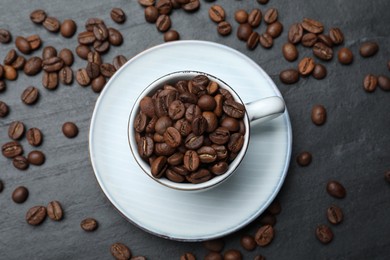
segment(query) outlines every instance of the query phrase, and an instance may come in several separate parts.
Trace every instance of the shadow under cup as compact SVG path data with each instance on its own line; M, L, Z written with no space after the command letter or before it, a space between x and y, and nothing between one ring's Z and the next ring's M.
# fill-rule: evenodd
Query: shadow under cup
M247 111L243 119L246 131L244 137L244 143L241 150L233 161L229 163L229 168L224 174L218 175L205 182L196 184L190 183L180 183L174 182L164 177L160 178L155 178L151 172L150 165L142 159L138 152L137 144L135 138L135 131L133 127L135 119L140 110L140 101L146 96L151 96L159 89L168 84L173 84L180 80L189 80L199 75L205 75L211 80L217 82L220 88L228 89L236 101L244 105L245 104L234 90L224 82L215 76L203 72L193 71L178 71L163 76L156 80L146 87L138 97L131 110L129 118L128 129L128 138L131 151L136 161L143 171L144 172L155 181L167 187L178 190L187 191L204 191L216 186L229 178L237 169L245 155L248 147L250 135L250 126Z

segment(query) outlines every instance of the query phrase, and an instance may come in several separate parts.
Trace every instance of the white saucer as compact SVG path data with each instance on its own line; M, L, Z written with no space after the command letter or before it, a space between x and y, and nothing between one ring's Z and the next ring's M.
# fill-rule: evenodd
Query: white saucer
M290 160L292 141L291 125L287 111L280 117L262 125L252 126L250 143L246 156L234 176L217 187L207 191L196 193L187 193L167 188L154 181L141 170L132 156L127 139L128 118L134 101L144 88L157 78L174 71L186 70L203 71L222 79L236 91L245 103L269 96L281 95L274 83L259 66L245 55L229 47L215 43L199 41L178 41L157 46L140 53L123 66L110 80L101 94L96 104L92 118L89 139L89 147L92 165L100 187L116 209L131 222L143 229L156 235L175 240L194 241L206 240L224 236L237 230L248 224L261 214L272 201L280 189L285 178Z

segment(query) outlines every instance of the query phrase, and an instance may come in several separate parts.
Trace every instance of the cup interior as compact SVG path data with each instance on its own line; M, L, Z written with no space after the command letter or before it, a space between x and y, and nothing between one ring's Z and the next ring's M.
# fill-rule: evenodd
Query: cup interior
M221 175L219 175L205 182L197 184L189 183L180 183L174 182L164 177L160 178L155 178L152 174L149 164L144 161L139 154L137 148L137 144L135 138L135 131L133 127L134 121L140 110L140 101L146 96L152 96L155 92L166 84L172 84L180 80L188 80L199 75L205 75L211 80L217 82L220 88L227 89L231 93L235 100L245 105L233 88L220 79L207 73L196 71L177 71L165 75L152 82L150 85L145 88L135 101L130 113L128 125L128 138L131 151L136 161L143 171L146 174L155 181L167 187L178 190L187 191L203 191L214 187L228 179L236 171L247 151L250 137L250 125L248 116L246 112L243 119L246 130L244 137L244 144L237 156L229 165L228 171Z

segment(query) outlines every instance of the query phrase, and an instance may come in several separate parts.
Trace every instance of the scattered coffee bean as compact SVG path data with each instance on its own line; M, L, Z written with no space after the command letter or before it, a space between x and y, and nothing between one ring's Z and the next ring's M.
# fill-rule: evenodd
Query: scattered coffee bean
M98 223L96 219L92 218L87 218L83 220L82 220L80 224L80 226L84 231L89 232L95 231L98 227Z
M85 27L87 31L93 32L94 27L98 25L99 24L104 24L104 21L102 19L94 17L90 18L89 17L85 24Z
M230 23L226 21L221 21L223 22L218 23L217 30L220 35L225 36L229 35L231 33L232 29L232 27Z
M342 44L344 41L344 36L342 32L339 28L331 28L329 32L329 34L330 38L333 43L333 44L338 45Z
M74 61L74 57L72 51L70 49L64 48L59 52L58 57L61 58L66 66L70 66L72 65Z
M25 127L23 123L19 121L13 121L9 126L8 131L8 135L11 139L16 140L20 139L23 135L25 130Z
M384 177L387 182L390 183L390 171L387 171L384 173ZM0 191L1 193L1 189L0 187ZM0 185L1 187L1 183Z
M73 80L73 72L71 68L67 66L65 66L59 71L58 75L59 79L62 84L68 85L72 84Z
M13 191L12 196L12 200L16 203L20 204L25 202L27 199L29 195L29 192L27 188L23 186L19 186Z
M26 38L25 38L21 36L17 36L15 40L15 45L17 49L21 52L25 54L29 54L31 51L31 47L29 43Z
M19 70L23 69L26 62L25 58L22 56L18 56L15 61L10 65L16 69L14 70Z
M326 121L327 117L327 113L325 107L321 105L316 105L312 107L311 118L312 122L317 125L319 126L324 124Z
M327 46L331 48L333 47L333 43L331 39L328 35L324 34L320 34L319 36L318 34L318 42L322 42L323 43Z
M30 128L26 133L26 138L29 144L33 146L37 146L41 145L43 138L42 132L37 128Z
M259 41L262 47L267 48L271 48L273 45L273 39L271 35L266 32L262 34L259 37Z
M208 12L209 16L212 21L217 23L221 22L225 20L225 11L222 6L218 5L213 5L209 8Z
M282 71L281 71L279 75L279 78L283 83L288 84L293 84L297 82L298 82L299 78L299 73L297 70L293 69L287 69Z
M308 18L304 18L302 23L301 24L303 28L309 32L317 34L322 33L324 29L324 27L322 23L313 19Z
M46 89L52 90L56 89L58 85L58 73L56 72L47 72L45 70L42 76L42 83L43 87L48 88Z
M152 6L155 4L155 0L138 0L138 3L143 6L145 7Z
M10 49L12 50L9 50L3 61L4 65L12 65L12 63L16 60L18 56L16 50L14 49Z
M338 58L339 62L345 65L351 64L353 60L353 54L351 50L345 47L344 47L340 49L338 53Z
M1 80L0 81L0 93L5 91L6 89L6 85L5 81Z
M108 63L104 63L100 65L100 71L103 76L108 77L112 77L116 71L115 67L111 64Z
M302 45L306 47L310 47L315 46L313 45L317 42L318 38L316 34L312 33L307 33L303 35L301 41Z
M94 32L90 31L86 31L79 33L77 39L78 37L78 40L79 44L88 45L90 45L94 43L96 39ZM95 28L94 26L93 28ZM98 32L98 29L97 30Z
M313 54L317 57L323 60L328 61L326 60L331 60L333 57L333 50L329 47L325 45L325 44L321 42L318 42L314 44L313 49Z
M254 258L254 260L266 260L266 258L262 255L256 255Z
M261 4L265 5L266 4L270 1L268 0L257 0L258 3Z
M121 33L117 30L113 28L108 28L109 37L108 38L109 43L114 46L120 46L123 42L123 37Z
M110 45L109 41L105 40L107 41L96 41L93 43L93 47L96 52L101 53L105 53L109 50L110 46Z
M46 18L43 22L43 27L49 31L52 32L58 32L60 28L61 25L58 19L53 17L49 17L51 16L47 17Z
M379 45L375 42L365 42L363 43L362 43L359 49L359 52L362 57L370 57L374 55L378 52L379 48Z
M85 68L81 68L76 71L76 80L79 84L81 86L88 86L90 84L91 80L91 79L88 75L87 70Z
M130 249L125 245L121 243L117 242L117 243L112 244L110 248L110 251L113 257L118 260L129 260L132 255Z
M225 245L225 242L221 239L215 239L213 240L208 240L203 242L203 246L207 249L214 252L221 252L223 249Z
M334 224L338 224L342 222L343 218L343 214L342 210L338 206L332 205L327 210L327 218L330 223Z
M42 58L43 60L53 57L57 56L57 50L52 46L47 46L43 48L42 54Z
M249 235L245 235L241 237L240 242L241 245L245 250L252 251L257 247L257 244L253 236Z
M209 252L204 258L204 260L223 260L223 256L219 253L215 252Z
M81 58L85 60L86 60L88 56L88 52L89 53L91 52L90 47L86 46L88 45L83 45L81 44L76 47L76 54Z
M79 131L78 132L78 128L76 124L72 122L67 122L63 124L62 129L63 134L68 138L73 138L77 136Z
M275 215L274 215L270 213L265 213L260 216L260 224L265 225L269 225L273 226L275 225L277 220L276 219Z
M364 79L363 83L363 87L365 91L370 92L376 91L375 90L378 84L378 78L375 76L371 74L367 74Z
M270 225L267 225L260 227L256 233L255 238L256 243L261 247L266 246L271 243L274 237L274 230L272 226Z
M268 206L267 211L268 212L274 215L276 215L280 214L281 210L281 206L280 202L276 199Z
M325 66L321 64L316 64L312 73L312 76L317 79L320 80L326 77L327 73L327 70Z
M57 201L52 201L48 204L47 209L47 214L49 218L55 221L60 221L63 217L63 210L61 204Z
M196 260L196 258L194 254L190 253L186 253L182 255L181 254L180 260Z
M39 48L41 45L41 39L39 35L35 34L33 35L31 35L26 38L26 39L30 46L32 52L33 51L39 49Z
M13 166L18 169L21 170L25 170L29 167L29 163L27 159L23 156L17 156L13 158Z
M307 76L311 74L313 71L315 67L315 64L314 59L313 59L309 57L305 57L300 61L298 65L298 69L299 73L303 76Z
M28 224L36 226L36 225L40 225L45 219L47 214L46 208L43 206L34 206L28 210L25 217Z
M256 32L252 32L252 33L248 39L247 42L247 48L251 50L255 49L257 47L259 40L259 34Z
M30 20L35 23L38 24L42 24L46 18L47 16L45 11L40 9L36 9L38 10L34 10L30 15Z
M41 151L35 150L29 153L27 157L29 163L33 165L38 165L36 166L42 165L45 161L45 156Z
M241 252L235 249L231 249L229 250L224 253L224 258L222 259L227 260L242 260L243 258Z
M159 15L158 10L155 6L148 6L144 11L145 20L150 23L155 23Z
M264 21L268 24L275 23L273 22L277 21L278 17L278 10L275 8L271 8L269 9L268 9L264 15Z
M0 79L2 79L4 75L4 68L0 63Z
M103 23L101 23L94 26L93 31L94 36L97 41L105 41L108 37L108 30L105 24Z
M329 226L323 225L319 225L316 229L315 233L317 238L321 243L326 244L330 243L331 242L333 238L333 233Z
M382 75L381 75L379 76L378 77L378 84L381 89L385 91L390 91L390 78L386 76Z
M170 0L157 0L155 5L158 10L159 10L159 14L169 15L171 13L172 9L172 4Z
M87 56L87 61L93 63L100 65L102 64L102 60L101 55L97 52L89 52ZM123 55L118 55L121 56Z
M346 195L346 191L343 185L340 183L336 181L329 181L327 184L326 191L327 189L328 194L334 197L339 198L344 198Z
M18 142L14 141L10 142L8 142L2 145L2 153L4 157L9 158L13 158L23 153L23 147Z
M253 30L251 26L247 23L243 23L245 24L240 24L237 30L237 35L238 39L243 41L247 41L251 34L252 34Z
M247 23L248 19L248 14L245 10L241 9L240 9L236 11L234 17L236 21L240 24Z
M47 59L46 59L42 61L42 66L45 71L50 73L53 72L58 72L64 65L64 61L59 57L52 57Z
M312 157L311 153L304 151L306 152L301 152L297 157L296 159L297 163L301 166L307 166L311 163L312 159Z
M180 37L179 33L175 30L170 30L164 33L164 41L167 42L172 41L176 41L180 39Z
M121 24L125 22L126 20L126 16L124 12L121 8L113 8L110 13L111 19L115 22L119 24Z
M60 27L60 32L63 37L70 38L74 35L77 29L77 26L74 20L69 19L65 19L67 20L64 20Z
M254 28L256 28L260 25L262 18L262 13L260 9L256 8L255 7L248 15L248 21L247 19L248 24Z
M0 29L0 43L4 43L2 44L8 43L10 42L12 38L11 34L8 30L1 28Z
M295 45L289 42L287 43L285 43L282 48L282 52L284 57L287 61L292 61L296 60L299 54L298 55L298 51Z
M87 74L88 76L91 80L99 76L100 74L100 66L97 64L90 62L88 62L86 69Z
M156 22L156 26L157 28L160 32L164 32L168 31L171 26L171 20L169 16L165 15L161 15L157 18Z
M127 62L127 61L126 57L122 55L117 55L119 56L115 56L113 60L113 65L117 71L118 70ZM100 71L100 68L99 69Z
M294 24L290 26L292 27L289 28L288 37L288 41L293 44L297 44L298 43L302 40L303 34L303 28L301 24L297 23Z
M279 37L283 30L283 26L279 21L275 21L267 26L266 32L273 38L275 38Z
M38 57L30 57L26 62L23 69L25 74L31 76L38 74L41 71L42 67L42 59Z
M103 89L106 83L106 80L104 76L100 75L100 76L92 80L91 85L92 90L96 93L100 93Z
M8 105L5 102L1 101L0 102L0 118L6 117L8 115L9 111Z
M188 12L194 12L198 10L200 6L200 1L198 0L191 0L186 4L182 5L182 9Z

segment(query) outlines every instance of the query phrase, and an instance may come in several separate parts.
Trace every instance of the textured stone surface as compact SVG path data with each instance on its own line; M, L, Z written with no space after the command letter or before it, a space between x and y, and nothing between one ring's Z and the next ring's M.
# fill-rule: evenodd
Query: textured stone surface
M390 257L390 185L383 180L383 173L390 168L390 139L389 128L390 94L378 89L373 94L366 93L361 86L366 73L390 75L385 63L390 59L390 4L389 0L367 1L311 1L299 0L293 1L271 0L264 7L253 0L247 1L220 0L216 2L226 8L227 20L233 24L233 33L227 37L218 36L215 25L209 18L207 10L212 3L203 1L200 10L193 14L176 10L172 15L173 28L179 32L182 39L196 39L218 42L242 51L265 69L275 81L286 100L293 127L293 155L288 175L278 197L282 205L282 213L277 216L276 237L270 246L247 253L238 243L242 233L254 234L260 225L258 220L236 233L225 238L225 250L235 248L241 250L246 259L251 259L258 253L269 259L338 259L385 259ZM46 153L46 163L40 167L31 166L26 172L17 171L10 160L0 157L0 178L6 186L0 196L0 259L110 259L109 246L118 241L127 245L135 255L143 255L150 259L178 259L185 251L192 251L200 260L208 253L201 243L186 243L166 240L146 233L125 220L110 204L101 191L94 177L88 154L88 133L90 121L97 95L89 88L83 88L74 83L71 87L61 85L55 92L44 89L40 83L42 73L31 78L20 73L18 81L8 83L7 91L0 94L0 100L6 101L10 107L10 116L0 119L0 141L8 140L7 131L9 123L15 120L23 121L27 128L39 127L45 136L41 148ZM73 19L78 23L78 32L83 31L86 18L98 16L104 18L107 24L121 30L124 36L124 44L120 47L113 47L103 59L109 62L118 54L123 54L129 58L147 48L163 42L163 36L153 25L145 22L142 7L134 0L95 1L91 0L47 0L0 0L0 27L10 30L13 36L13 43L0 45L0 62L13 46L17 35L27 36L36 33L43 39L43 45L53 45L59 50L66 47L74 50L77 45L77 36L67 39L47 31L29 20L31 10L41 8L60 20ZM356 57L351 66L340 65L335 59L325 63L329 74L322 82L309 77L292 86L283 85L277 76L282 69L297 66L299 59L307 55L312 56L310 49L299 46L300 58L291 64L283 59L281 48L286 39L289 25L301 21L305 16L322 21L327 32L330 27L340 27L345 36L345 46L350 48ZM256 6L265 12L269 7L278 7L280 20L284 26L284 31L269 51L259 47L253 51L247 50L245 44L236 38L235 31L238 27L234 20L234 10L241 8L249 11ZM39 228L26 225L24 217L27 210L34 205L46 205L53 200L61 201L65 214L61 222L46 220ZM333 227L334 239L329 245L323 245L316 240L314 232L317 224L326 223L326 209L333 203L344 209L345 222ZM19 100L22 92L29 84L40 88L41 96L36 106L28 107ZM326 182L333 178L344 184L348 195L342 200L335 199L326 194ZM310 119L311 106L322 103L327 109L328 117L326 124L320 127L313 125ZM376 40L380 47L379 54L365 60L358 55L359 44L367 40ZM19 205L12 202L11 195L14 188L21 185L27 186L31 194L24 204ZM68 139L61 133L61 125L67 121L74 121L81 131L75 139ZM99 222L99 230L87 234L79 226L81 219L94 216ZM313 161L307 168L298 167L294 157L304 149L313 153ZM127 15L127 21L122 25L115 24L109 17L112 7L121 7ZM87 65L77 57L72 70ZM26 154L33 149L24 138L22 142ZM263 21L257 32L265 32L265 26ZM33 55L40 55L42 48Z

